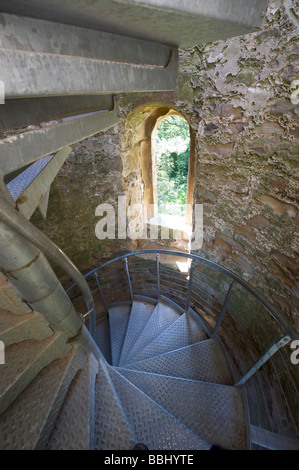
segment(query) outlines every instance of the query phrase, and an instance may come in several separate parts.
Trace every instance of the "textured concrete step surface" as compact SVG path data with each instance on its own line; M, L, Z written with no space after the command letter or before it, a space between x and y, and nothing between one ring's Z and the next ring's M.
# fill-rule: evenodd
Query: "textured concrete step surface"
M123 409L119 398L116 392L108 371L106 365L100 361L99 364L99 372L96 383L96 395L95 418L95 450L128 450L132 448L137 441L128 419Z
M0 417L0 450L21 450L44 449L47 442L62 404L71 382L78 369L83 367L86 359L86 355L81 348L75 347L63 358L55 360L41 371L29 385Z
M135 343L127 357L126 362L130 362L134 361L134 356L167 328L174 322L178 319L180 315L179 311L164 301L160 301L157 305L145 326L137 341Z
M130 306L120 306L118 307L113 307L109 309L110 340L111 344L112 364L114 365L118 365L126 333L130 315Z
M141 372L131 371L123 369L121 373L136 386L145 393L166 410L187 426L190 429L212 445L217 445L227 449L235 449L244 450L246 447L246 434L244 422L244 412L241 394L241 391L235 387L164 376Z
M58 333L43 341L26 340L20 343L9 346L5 351L5 364L1 366L0 397L0 414L4 412L7 408L31 382L43 368L50 364L54 360L63 357L69 352L71 348L70 344L67 345L65 335Z
M83 369L79 371L73 380L70 386L48 442L46 446L46 450L88 450L94 448L94 425L95 403L95 382L98 371L98 361L90 354Z
M134 362L138 362L161 354L187 346L208 339L207 335L196 320L188 313L184 313L172 324L167 328L156 338L152 341L133 357ZM126 365L130 364L128 360Z
M121 399L122 404L132 426L138 441L146 444L149 450L207 450L210 446L168 412L146 395L138 388L125 378L115 369L109 368L109 372L114 384L116 391Z
M49 326L46 320L41 315L36 312L20 316L21 315L15 315L9 311L1 310L0 313L0 340L3 341L6 347L14 343L18 343L30 339L40 341L53 335L53 331Z
M155 308L155 304L153 304L143 301L135 300L132 306L126 334L121 355L119 363L121 366L125 361L135 343L138 339L144 327L149 319Z
M0 273L0 302L1 306L5 306L5 309L16 315L22 315L27 314L32 312L32 308L26 303L20 294L17 290L8 280L4 275Z
M188 379L198 380L224 384L229 385L233 385L231 374L222 351L219 344L216 340L210 339L173 351L127 366L128 369L138 370Z

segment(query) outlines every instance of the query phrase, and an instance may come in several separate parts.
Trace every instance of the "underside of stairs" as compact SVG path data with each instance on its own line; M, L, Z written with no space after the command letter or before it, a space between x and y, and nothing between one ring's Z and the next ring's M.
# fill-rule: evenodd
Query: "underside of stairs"
M45 338L26 339L22 337L7 348L7 366L2 373L7 374L7 382L11 383L10 388L1 390L0 449L95 450L130 450L138 443L144 443L149 450L208 450L215 445L225 449L246 449L247 445L245 412L241 390L233 385L233 378L220 343L215 339L211 339L193 314L182 310L164 299L160 301L135 299L132 305L125 304L111 307L108 314L97 320L96 342L101 350L97 358L80 344L69 344L61 336L54 333ZM10 378L10 356L21 366ZM11 329L12 339L14 328L19 328L20 319Z

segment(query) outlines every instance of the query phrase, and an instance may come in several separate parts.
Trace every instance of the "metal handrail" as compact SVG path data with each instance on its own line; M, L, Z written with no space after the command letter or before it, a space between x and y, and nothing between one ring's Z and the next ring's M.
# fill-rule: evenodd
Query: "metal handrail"
M134 256L138 256L146 254L165 255L187 258L207 265L227 275L234 281L242 286L256 298L268 311L286 333L292 341L298 338L299 334L286 320L272 303L254 287L234 273L226 268L212 261L195 254L160 249L158 250L148 249L146 250L141 250L128 253L107 261L101 265L95 268L84 275L84 279L95 273L118 261L127 259ZM69 292L77 285L74 282L65 292Z

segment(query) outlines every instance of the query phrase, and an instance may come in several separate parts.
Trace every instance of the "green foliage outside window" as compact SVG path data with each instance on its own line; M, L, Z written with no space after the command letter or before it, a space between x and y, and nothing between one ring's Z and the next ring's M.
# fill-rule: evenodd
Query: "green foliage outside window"
M164 119L160 124L157 130L156 150L158 205L159 213L173 213L174 207L186 205L186 201L188 170L190 146L190 140L189 127L186 121L178 116L171 116ZM184 210L181 210L180 216L184 214Z

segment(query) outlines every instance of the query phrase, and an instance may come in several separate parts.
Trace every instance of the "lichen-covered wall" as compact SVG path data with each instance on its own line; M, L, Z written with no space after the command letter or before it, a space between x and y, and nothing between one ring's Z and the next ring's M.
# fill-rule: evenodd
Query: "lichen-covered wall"
M295 10L286 10L280 1L270 2L264 29L255 33L182 51L179 81L179 107L188 117L196 132L197 164L195 202L204 204L204 241L201 254L228 267L255 285L282 310L285 315L292 317L294 323L299 324L299 243L298 234L299 212L298 187L299 149L299 106L292 104L290 99L292 82L299 78L299 52L298 29L295 25ZM288 8L292 2L284 2Z
M147 117L154 102L174 107L188 119L195 137L196 164L194 202L204 205L204 236L201 254L229 268L263 291L297 327L299 323L299 250L298 233L299 211L298 161L299 149L299 105L291 104L292 82L299 79L298 5L296 1L270 1L264 28L252 34L180 51L180 67L178 79L178 90L168 93L120 95L121 121L119 126L76 145L71 156L62 169L52 186L48 218L44 223L36 213L33 219L71 258L81 270L89 268L122 250L133 249L138 245L130 240L98 240L93 232L96 224L95 209L99 203L108 202L115 206L118 195L127 194L132 203L142 201L142 179L139 141L132 134ZM143 114L135 115L131 111L144 104Z

